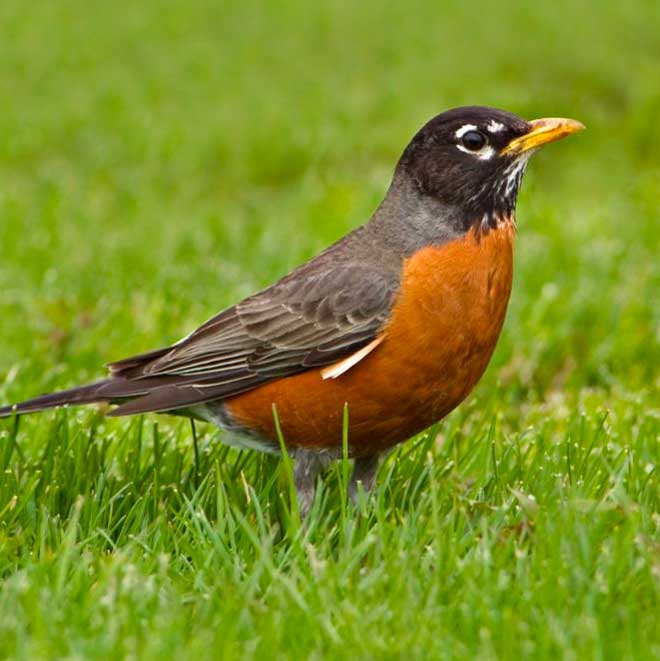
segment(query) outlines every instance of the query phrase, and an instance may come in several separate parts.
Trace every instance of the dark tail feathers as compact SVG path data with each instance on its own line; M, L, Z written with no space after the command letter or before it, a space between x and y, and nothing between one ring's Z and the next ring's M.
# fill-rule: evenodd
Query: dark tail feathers
M0 418L9 417L15 414L32 413L65 405L72 405L87 404L97 402L107 401L107 395L100 393L104 386L107 386L111 379L107 379L83 386L44 395L22 402L18 404L0 407Z

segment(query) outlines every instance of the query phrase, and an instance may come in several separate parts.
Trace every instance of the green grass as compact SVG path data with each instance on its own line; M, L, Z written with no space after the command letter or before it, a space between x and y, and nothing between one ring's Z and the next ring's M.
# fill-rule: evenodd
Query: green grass
M26 3L6 0L0 10L0 400L6 402L99 377L101 363L176 340L222 307L272 281L368 217L384 192L395 160L415 129L441 109L466 103L492 104L529 116L568 115L584 121L589 130L534 157L519 200L516 281L505 330L492 364L473 396L440 426L400 447L383 465L374 499L359 509L345 505L343 466L330 472L306 528L292 516L286 473L277 459L225 449L216 430L199 424L196 462L189 423L170 418L106 419L96 410L67 410L0 422L0 655L21 658L65 657L410 658L647 658L660 656L660 495L659 340L660 92L658 84L660 17L656 2L555 3L503 2L487 7L456 2L334 3L321 9L306 2Z

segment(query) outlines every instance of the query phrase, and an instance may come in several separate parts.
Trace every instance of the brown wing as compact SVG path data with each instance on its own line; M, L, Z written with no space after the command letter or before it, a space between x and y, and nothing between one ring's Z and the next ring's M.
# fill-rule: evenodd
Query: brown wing
M398 274L394 271L354 262L333 263L323 260L319 263L310 262L271 287L218 314L187 338L172 347L127 359L110 365L113 375L134 390L140 390L140 396L114 410L117 415L158 410L170 410L238 394L276 378L292 375L311 368L330 364L361 348L374 339L387 320L398 285Z

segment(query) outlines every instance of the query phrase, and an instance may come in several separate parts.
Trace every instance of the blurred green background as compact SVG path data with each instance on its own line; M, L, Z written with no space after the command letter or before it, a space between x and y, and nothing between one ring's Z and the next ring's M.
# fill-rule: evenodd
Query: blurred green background
M456 492L397 506L417 476L427 476L425 438L406 456L388 463L391 486L379 500L383 518L363 512L359 534L337 543L338 506L332 490L319 519L319 546L308 559L315 537L291 544L277 536L282 524L272 505L257 539L278 541L284 561L269 547L234 571L212 554L214 533L201 531L194 545L212 556L181 550L176 524L191 501L208 503L209 531L221 517L217 492L223 481L212 473L203 499L191 484L181 487L188 501L140 491L121 467L132 462L135 422L100 422L94 411L24 418L16 435L10 422L0 423L5 481L0 488L1 633L8 654L173 654L213 645L218 654L254 656L276 647L284 655L396 656L410 650L446 657L502 654L657 653L658 566L658 440L660 141L660 13L657 2L333 2L24 2L5 0L0 6L0 394L3 403L100 376L102 363L176 340L222 308L282 275L369 217L386 189L395 162L412 134L432 115L464 103L498 106L526 117L567 116L582 120L589 130L534 157L519 200L516 281L505 329L492 365L473 397L441 430L447 444L433 451L450 484L467 483L466 501L484 506L458 525ZM576 540L573 552L548 544L546 564L518 575L519 552L535 557L529 530L487 547L502 571L489 582L462 567L492 532L530 515L513 494L535 490L551 510L557 529L536 522L536 533ZM434 511L444 545L470 538L433 595L402 596L389 582L395 574L433 586L421 557L439 541L421 522ZM265 503L279 498L268 476L278 463L233 452L218 455L217 432L203 432L209 473L224 461L246 472ZM137 595L150 580L159 580L156 601L137 616L131 596L107 613L83 597L94 589L105 595L131 558ZM640 478L612 505L592 512L634 512L620 519L562 518L566 501L602 503L624 476ZM173 466L191 464L188 427L162 419ZM304 592L314 582L305 572L310 562L333 568L304 616L290 585ZM602 466L580 485L566 454L573 440L586 455L574 470L587 470L587 458L602 450ZM122 497L135 517L96 519L84 509ZM511 483L493 459L515 439L524 448ZM548 429L549 455L532 470L526 443L540 429ZM524 605L493 599L505 576L530 590ZM484 450L470 467L454 465L453 435ZM599 574L598 558L614 535L621 574ZM383 570L368 584L351 560L363 553ZM79 437L106 449L82 465L74 440ZM389 604L389 616L354 625L375 601ZM548 616L548 605L584 589L584 596ZM570 572L582 548L585 583L571 583ZM226 506L249 515L240 484ZM611 593L605 604L588 597L600 579ZM361 546L374 536L385 545L376 559ZM159 455L142 461L150 480L160 472ZM75 596L63 589L77 570L85 576ZM325 602L353 602L352 617ZM519 618L501 620L507 602ZM624 581L626 594L615 599L612 591ZM228 625L242 603L240 626ZM417 649L405 640L418 627ZM404 569L393 560L402 554L411 561ZM163 470L161 485L180 474ZM406 619L424 602L419 621ZM494 470L501 491L489 491ZM173 563L159 572L161 555ZM248 548L255 539L240 528ZM443 630L440 613L454 624ZM82 612L97 613L93 625Z

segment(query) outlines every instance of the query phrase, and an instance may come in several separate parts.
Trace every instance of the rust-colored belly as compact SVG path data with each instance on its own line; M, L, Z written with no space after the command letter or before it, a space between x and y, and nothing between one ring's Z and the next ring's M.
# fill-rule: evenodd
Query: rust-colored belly
M319 369L275 381L226 401L227 410L237 423L266 438L276 440L272 409L275 404L285 440L288 446L327 448L341 446L344 403L348 404L350 445L353 456L368 456L407 439L443 417L464 400L482 375L491 357L501 330L511 289L514 230L513 222L480 236L471 231L463 238L439 247L427 247L406 260L399 294L380 345L354 366L336 379L323 379Z

